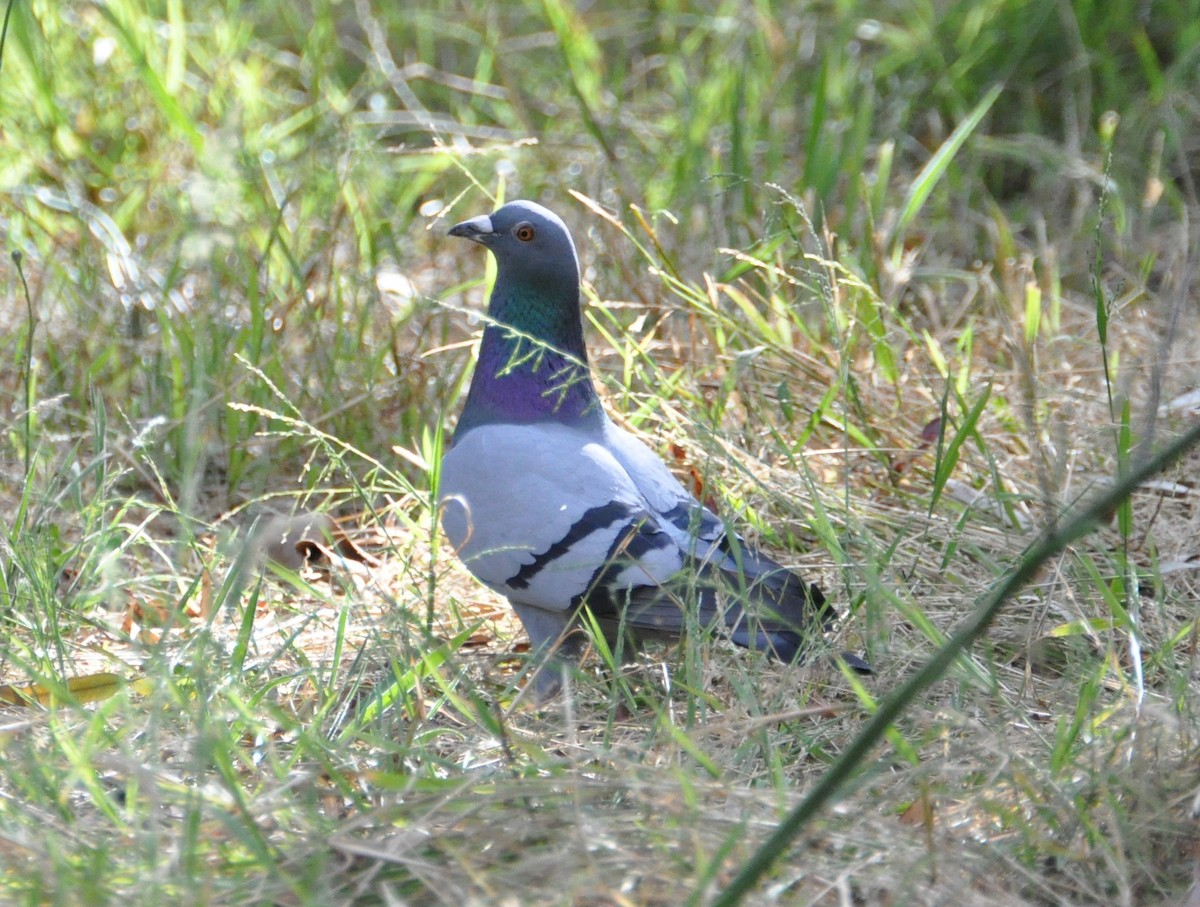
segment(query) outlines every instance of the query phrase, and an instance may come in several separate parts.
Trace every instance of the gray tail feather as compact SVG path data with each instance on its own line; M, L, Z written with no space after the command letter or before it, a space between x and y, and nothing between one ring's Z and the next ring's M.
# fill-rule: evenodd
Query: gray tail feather
M699 595L698 617L703 625L723 622L732 641L745 648L765 650L787 663L794 660L832 626L837 615L820 589L769 559L744 547L728 553L724 564L697 564L691 580L666 587L642 587L634 590L610 588L600 581L574 604L585 601L599 619L623 625L636 636L647 631L677 636L684 626L684 613L680 605L693 595Z
M754 578L726 609L724 619L732 641L745 648L764 650L785 662L793 661L830 627L836 615L820 588L777 565L772 565L773 570ZM742 576L728 578L738 584Z

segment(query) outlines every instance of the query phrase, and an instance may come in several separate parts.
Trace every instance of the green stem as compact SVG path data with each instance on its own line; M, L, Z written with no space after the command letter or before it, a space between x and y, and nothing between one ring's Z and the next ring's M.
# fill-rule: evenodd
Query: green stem
M832 764L808 795L792 810L713 903L713 907L732 907L740 902L775 863L808 822L837 794L893 723L924 689L942 677L957 657L982 635L1002 606L1020 590L1048 560L1088 532L1132 494L1136 487L1165 469L1200 441L1200 420L1186 433L1134 468L1080 510L1069 521L1045 535L1027 549L1014 569L991 588L970 618L916 674L879 704L879 708L836 762Z

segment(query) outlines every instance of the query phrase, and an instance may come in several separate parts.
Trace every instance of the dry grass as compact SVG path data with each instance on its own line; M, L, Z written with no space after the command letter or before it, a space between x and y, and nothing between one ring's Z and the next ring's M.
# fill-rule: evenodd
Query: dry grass
M853 741L882 698L912 676L1044 528L1197 418L1193 146L1195 17L1174 1L1179 35L1074 3L1033 24L1023 3L946 4L939 17L870 3L834 16L810 4L728 4L653 15L548 0L537 9L261 4L232 12L207 2L155 11L114 0L99 7L17 8L0 76L6 141L0 155L1 231L31 289L4 259L0 381L0 681L57 702L0 707L0 900L31 904L709 904ZM747 901L753 904L1196 904L1198 510L1195 451L1049 565L996 619L986 638L916 702ZM541 709L525 695L525 643L507 606L469 577L435 532L426 475L469 373L481 263L442 239L446 219L490 208L484 191L550 197L575 230L586 272L591 353L608 406L762 546L820 582L845 614L829 647L867 653L877 674L859 679L822 657L789 669L707 639L651 651L617 674L592 657L565 697ZM299 576L263 567L261 520L298 509L331 514L357 548ZM1009 86L950 162L928 165L999 81ZM105 672L120 678L91 701L69 681ZM1112 108L1123 116L1114 138L1098 115ZM458 127L423 125L423 107Z
M966 456L956 476L961 485L933 515L912 506L930 494L933 451L920 448L921 429L940 404L928 394L929 372L914 358L905 406L896 406L890 390L860 385L868 411L892 414L875 428L893 441L890 473L876 454L815 448L804 459L815 485L785 461L767 464L727 435L716 449L696 433L712 483L774 523L812 511L814 492L843 543L849 566L811 555L799 561L852 607L836 645L869 650L878 672L858 692L823 660L792 672L720 646L705 646L695 666L679 651L655 652L630 669L633 708L602 670L544 712L512 699L521 632L502 602L476 585L444 549L432 559L418 501L401 501L403 519L359 513L341 521L380 562L308 576L309 586L267 578L256 590L253 622L229 608L206 607L240 547L236 536L201 535L189 550L195 573L176 563L156 608L145 583L54 640L74 674L116 670L128 677L161 662L192 665L204 652L222 662L244 645L241 683L270 690L270 718L255 719L238 775L255 797L240 806L225 793L215 804L251 819L283 860L280 873L315 859L327 869L306 897L413 903L673 904L714 893L856 731L871 705L927 656L932 641L913 616L946 633L1054 510L1112 474L1104 396L1038 373L1036 399L1046 434L1070 432L1069 450L1031 453L1028 424L1000 413L979 423L988 457ZM911 709L892 742L829 815L805 834L755 901L821 904L1147 902L1183 880L1190 862L1196 724L1176 686L1195 669L1195 455L1134 499L1134 538L1106 528L1057 561L996 623L985 647ZM121 753L92 763L109 798L132 784L153 794L162 823L195 776L195 729L151 733L162 692L138 691L121 705ZM1101 621L1096 587L1079 582L1084 558L1106 567L1123 544L1146 580L1140 628L1147 663L1145 702L1136 708L1127 651ZM86 713L14 711L5 730L6 754L44 752L96 720ZM464 634L448 659L390 699L393 711L361 724L362 708L434 644ZM1101 681L1083 735L1093 741L1060 767L1048 764L1063 728L1080 705L1080 677ZM105 826L88 797L72 795L71 817L46 820L64 838L85 840ZM288 753L297 728L310 725L331 743L350 728L360 743L328 751L326 763ZM163 541L150 533L132 538L110 570L134 578ZM998 399L1019 399L1030 375L996 361L982 366ZM1153 363L1155 326L1143 320L1122 353ZM194 580L201 585L193 611L162 623L162 611ZM985 490L996 473L1015 500L1016 527ZM443 768L436 782L408 765L413 740ZM1086 345L1066 344L1054 369L1078 378L1089 366L1068 357ZM313 802L328 837L313 837L313 815L296 807L297 789ZM34 863L48 854L20 833L12 843ZM437 588L433 625L424 626L426 579ZM28 638L26 664L57 658ZM979 486L986 494L974 507L953 499ZM1187 364L1171 363L1169 378L1185 385ZM8 662L7 680L25 681L24 665ZM749 402L727 417L747 425ZM1188 414L1166 411L1161 431ZM688 425L677 408L662 424Z

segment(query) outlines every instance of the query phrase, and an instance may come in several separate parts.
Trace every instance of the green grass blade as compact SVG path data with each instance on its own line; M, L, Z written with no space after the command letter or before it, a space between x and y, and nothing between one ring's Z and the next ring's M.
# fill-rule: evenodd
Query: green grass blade
M911 184L888 243L893 260L897 265L903 250L903 238L908 227L920 212L936 185L945 174L954 158L970 136L977 128L1003 90L1003 86L997 84L989 90L966 118L956 128L925 165Z
M964 417L961 424L942 450L946 420L945 404L947 400L943 397L943 406L942 421L939 427L938 446L933 484L928 511L931 515L957 465L963 443L975 433L979 419L991 395L993 387L989 384Z
M1047 561L1087 533L1141 484L1170 466L1200 442L1200 421L1188 431L1140 464L1055 529L1030 547L1010 573L994 584L972 614L941 649L906 682L882 701L878 711L799 805L792 810L713 903L714 907L733 907L741 901L776 862L810 820L839 793L895 722L926 688L943 676L959 655L980 638L1002 606L1024 587Z

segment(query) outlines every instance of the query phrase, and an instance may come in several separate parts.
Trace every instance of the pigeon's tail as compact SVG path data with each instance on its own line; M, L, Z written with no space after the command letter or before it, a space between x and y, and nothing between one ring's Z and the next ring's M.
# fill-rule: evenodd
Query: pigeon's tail
M636 638L678 638L686 629L687 603L694 603L701 627L723 626L723 634L743 648L763 651L786 663L797 661L818 647L838 615L819 588L779 564L731 539L712 549L704 561L692 561L692 570L683 571L666 584L627 586L628 560L613 561L597 574L589 591L572 603L574 607L585 603L610 638L610 643L623 631ZM844 653L842 657L854 667L862 660Z
M748 649L763 650L789 664L806 654L831 626L837 615L820 589L761 555L747 553L747 560L742 562L740 572L722 571L727 583L734 583L734 593L723 615L729 637L734 643ZM874 674L871 664L852 652L840 652L835 658L860 675Z
M737 569L723 568L721 572L729 593L724 618L730 639L743 648L764 650L785 662L794 661L829 629L837 615L818 586L806 582L795 574L757 553L742 549L737 559Z
M793 661L829 628L836 616L820 589L776 565L774 571L753 579L739 576L728 577L735 590L725 608L725 623L732 641L746 649L764 649L782 661Z

